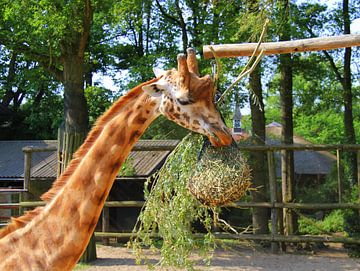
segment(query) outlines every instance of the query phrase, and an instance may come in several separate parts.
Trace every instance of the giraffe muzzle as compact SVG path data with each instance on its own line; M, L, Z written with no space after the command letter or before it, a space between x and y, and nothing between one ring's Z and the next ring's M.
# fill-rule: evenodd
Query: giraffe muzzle
M233 140L231 134L226 130L228 129L221 129L216 127L212 127L211 132L211 133L208 137L212 145L215 147L227 146L231 144Z

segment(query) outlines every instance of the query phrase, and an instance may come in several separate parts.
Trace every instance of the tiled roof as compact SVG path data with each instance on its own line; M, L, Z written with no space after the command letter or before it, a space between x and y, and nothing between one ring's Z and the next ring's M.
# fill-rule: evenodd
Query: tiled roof
M318 175L316 174L324 175L329 174L334 166L336 162L336 156L327 151L294 151L294 167L295 173L301 175L301 174ZM282 125L277 123L271 123L273 124L266 127L267 140L266 138L266 144L272 145L276 145L281 144L280 139ZM297 135L294 135L293 140L294 144L301 145L311 145L312 143ZM277 176L281 176L281 171L280 167L281 161L280 155L281 154L277 153L277 169Z
M22 152L22 148L27 146L42 147L57 147L57 140L31 140L29 141L0 141L0 179L23 179L24 173L24 153ZM154 173L154 171L160 167L164 160L171 151L132 151L129 156L130 157L129 162L132 166L135 172L133 177L137 177L141 176L146 177ZM56 178L57 162L57 153L53 151L51 152L36 152L32 154L32 161L31 174L32 178ZM176 140L140 140L136 145L136 147L153 147L164 146L173 148L180 142Z

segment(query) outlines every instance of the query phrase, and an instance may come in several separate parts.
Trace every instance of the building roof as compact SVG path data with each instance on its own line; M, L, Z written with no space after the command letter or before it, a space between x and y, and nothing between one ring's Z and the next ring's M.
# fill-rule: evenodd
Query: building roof
M40 147L57 147L57 140L27 140L25 141L0 141L0 180L10 180L14 179L21 180L24 178L24 155L22 148L29 146ZM130 177L147 177L153 174L162 164L167 156L171 151L167 150L165 151L132 151L129 156L130 158L128 163L133 167L135 173ZM50 152L36 152L32 153L31 178L51 179L56 178L57 166L57 151L52 151ZM164 146L174 148L180 142L177 140L140 140L136 145L136 147L155 147Z
M326 175L330 173L333 167L336 162L336 156L327 151L294 151L294 169L296 174L301 175L305 174L312 175ZM275 123L266 126L266 134L267 136L266 143L270 145L276 145L280 144L280 137L282 128L281 124ZM293 140L295 145L312 145L312 143L297 135L294 135ZM280 176L280 163L277 163L277 175ZM277 154L277 161L280 161L280 154Z

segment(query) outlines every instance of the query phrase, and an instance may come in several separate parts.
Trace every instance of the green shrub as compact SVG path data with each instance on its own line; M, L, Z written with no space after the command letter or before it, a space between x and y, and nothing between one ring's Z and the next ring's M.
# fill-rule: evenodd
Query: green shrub
M316 235L329 233L342 232L344 231L344 212L341 210L334 210L325 217L324 220L318 220L311 218L303 217L299 218L298 223L299 221L299 232L302 234L309 234Z
M345 212L344 221L345 219L345 225L344 229L348 236L354 238L360 239L360 218L359 211L357 210L349 210ZM345 247L349 249L348 251L350 256L360 258L360 245L352 244L346 244ZM351 197L352 202L358 202L359 189L355 186L352 190L352 199Z
M300 186L297 192L297 197L300 202L313 203L326 203L333 202L337 201L338 197L338 188L337 173L336 166L335 164L331 171L322 182L315 185L310 185Z

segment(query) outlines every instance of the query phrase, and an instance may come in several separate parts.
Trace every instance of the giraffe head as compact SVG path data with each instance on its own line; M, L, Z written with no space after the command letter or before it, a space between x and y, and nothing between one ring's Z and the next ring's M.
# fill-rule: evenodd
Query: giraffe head
M209 74L203 77L199 77L198 66L194 49L189 48L187 51L187 57L183 54L179 54L177 58L178 65L178 69L163 71L158 69L154 69L155 75L160 79L148 85L143 86L143 90L152 96L159 97L160 101L160 105L159 110L164 116L182 126L193 131L206 135L214 146L221 146L228 145L232 142L232 138L217 109L214 103L215 87Z

